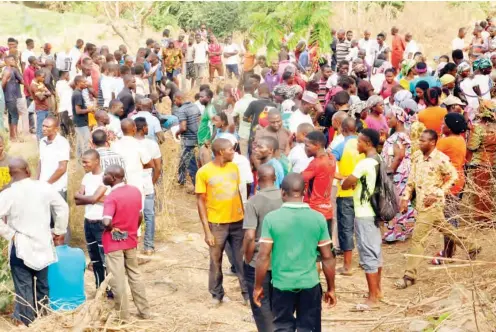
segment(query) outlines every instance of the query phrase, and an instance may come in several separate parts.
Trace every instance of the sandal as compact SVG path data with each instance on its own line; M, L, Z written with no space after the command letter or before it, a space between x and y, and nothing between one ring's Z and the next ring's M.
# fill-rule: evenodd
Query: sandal
M344 269L344 267L341 267L336 270L336 272L337 274L345 276L352 276L353 274L352 269L348 270Z
M475 260L482 249L482 248L479 247L479 248L474 249L469 251L468 253L470 261L471 260Z
M437 259L437 257L444 258L444 253L442 250L435 255L436 258L433 258L431 262L434 265L441 265L445 263L445 260L439 259Z
M412 278L407 276L403 276L403 278L398 280L394 283L394 286L398 289L405 289L415 284L415 279Z

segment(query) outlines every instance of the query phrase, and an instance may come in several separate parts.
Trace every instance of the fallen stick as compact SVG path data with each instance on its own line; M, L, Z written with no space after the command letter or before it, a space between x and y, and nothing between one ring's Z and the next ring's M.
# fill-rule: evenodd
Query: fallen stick
M402 254L406 257L413 257L427 259L433 260L432 259L442 260L446 260L456 262L463 262L475 264L489 264L496 265L496 261L488 261L468 260L464 259L448 258L441 257L427 256L422 255L406 254Z
M481 265L485 265L485 263L474 263L472 264L463 264L447 265L431 267L428 268L428 270L439 270L457 268L463 268L475 266Z

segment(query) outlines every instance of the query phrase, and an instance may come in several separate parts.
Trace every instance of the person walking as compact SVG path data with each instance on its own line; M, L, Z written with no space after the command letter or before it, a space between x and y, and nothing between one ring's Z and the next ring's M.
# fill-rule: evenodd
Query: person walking
M16 299L13 317L18 321L28 326L33 322L38 315L43 313L49 293L48 284L48 266L57 261L52 239L63 240L68 225L69 209L67 204L53 187L46 182L32 179L29 164L22 158L12 158L9 162L9 173L12 180L10 187L0 192L0 218L6 218L6 222L0 222L0 236L9 241L10 255L9 259L12 277L14 284ZM54 228L50 228L51 212L54 211ZM25 204L28 197L30 204Z
M232 249L236 273L239 281L244 302L248 303L248 293L242 272L243 268L242 244L244 235L243 224L244 211L239 189L240 180L238 167L232 161L234 157L234 152L232 144L228 139L218 138L212 144L214 159L197 171L195 188L199 216L204 230L205 240L209 247L210 257L209 280L209 291L212 296L212 304L217 305L227 301L223 289L222 257L227 242Z
M327 290L324 294L324 301L333 307L336 303L334 279L335 275L335 259L331 251L332 242L330 238L325 217L302 202L304 196L305 182L302 176L296 173L290 173L285 178L282 184L282 207L267 214L264 219L260 239L260 245L255 272L255 286L253 294L253 302L260 307L263 297L271 295L265 294L263 286L269 266L272 266L272 310L274 331L321 331L322 290L318 272L315 266L318 251L321 255L323 269L327 284ZM298 239L298 245L295 245L295 239Z
M399 289L403 289L415 284L418 274L418 268L422 259L418 257L424 254L427 236L433 228L437 229L446 237L457 245L466 248L470 259L474 259L481 249L475 242L446 221L443 210L445 206L445 196L449 194L452 186L458 178L457 170L450 162L449 157L437 150L436 145L438 138L437 133L433 130L424 130L420 137L420 151L416 151L412 156L412 165L406 188L400 204L400 212L405 212L415 190L416 198L416 225L414 229L409 253L414 256L408 257L403 278L396 281L395 286Z
M107 168L104 174L103 181L104 185L112 187L104 201L103 218L102 222L105 230L102 236L102 240L107 270L112 276L110 284L114 297L114 306L118 313L118 317L122 320L129 320L129 308L126 283L126 274L134 302L138 310L138 316L143 319L150 319L149 305L146 297L144 284L141 279L138 267L137 246L138 246L137 233L142 220L142 195L138 188L125 183L125 175L123 167L112 165Z
M274 168L270 165L266 164L260 166L257 172L258 176L258 185L260 189L255 196L252 196L245 205L245 217L243 223L243 228L245 232L243 244L244 252L244 274L247 287L250 298L250 302L253 315L258 331L273 331L273 318L271 310L271 296L273 289L271 282L272 278L271 269L269 268L262 284L265 296L261 301L261 306L256 305L253 298L253 292L255 284L255 269L260 246L260 238L265 217L269 213L278 209L283 205L280 189L274 186L276 176Z

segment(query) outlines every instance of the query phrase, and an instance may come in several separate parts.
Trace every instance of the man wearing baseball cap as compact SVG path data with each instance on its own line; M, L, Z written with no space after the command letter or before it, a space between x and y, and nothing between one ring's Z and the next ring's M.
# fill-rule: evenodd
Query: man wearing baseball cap
M296 133L298 126L303 123L308 123L313 125L313 120L309 113L315 108L315 106L318 102L318 96L316 93L309 91L305 91L302 98L301 109L296 110L292 115L290 119L290 130L292 133Z

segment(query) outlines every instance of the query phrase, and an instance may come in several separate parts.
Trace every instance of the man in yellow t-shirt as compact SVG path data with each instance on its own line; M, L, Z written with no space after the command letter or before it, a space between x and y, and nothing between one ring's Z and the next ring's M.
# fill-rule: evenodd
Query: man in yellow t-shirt
M198 211L205 235L205 241L208 245L210 250L209 291L212 295L212 303L218 305L227 300L224 296L222 265L222 259L225 246L229 244L233 252L234 264L244 300L248 303L248 294L243 277L243 265L242 244L244 235L243 228L243 222L244 212L241 197L239 192L240 176L238 168L232 161L234 157L234 150L230 140L219 138L212 143L212 150L214 154L214 159L199 169L196 175L196 183L195 188Z
M336 201L337 205L337 216L338 236L340 247L343 252L343 267L337 270L338 273L348 276L352 274L351 268L352 258L352 251L354 248L354 226L355 218L353 198L354 189L343 190L339 184ZM344 136L344 141L337 145L332 151L333 154L336 158L340 175L342 179L346 179L353 171L357 163L365 157L363 154L359 154L357 147L356 121L352 118L348 117L342 121L341 128L342 135Z

